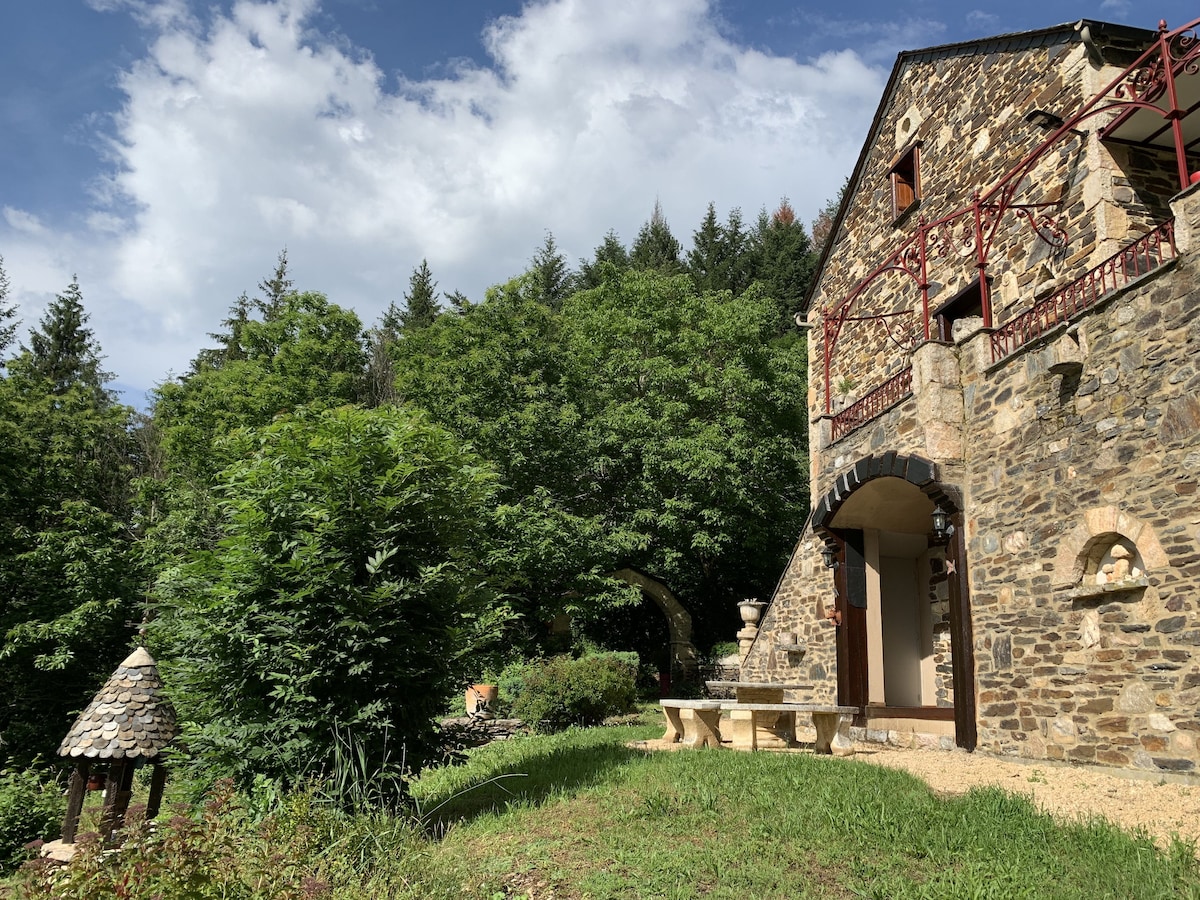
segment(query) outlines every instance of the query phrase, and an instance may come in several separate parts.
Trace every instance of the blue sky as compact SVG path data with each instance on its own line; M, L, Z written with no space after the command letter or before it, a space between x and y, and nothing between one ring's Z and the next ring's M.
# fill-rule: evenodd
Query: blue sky
M723 216L736 205L750 218L786 195L808 222L850 171L897 51L1090 18L1152 28L1161 17L1174 27L1200 15L1200 6L1181 2L1010 2L996 5L948 0L817 3L776 0L463 0L441 3L374 0L39 0L6 3L0 17L0 252L26 327L77 273L108 365L130 402L189 362L241 291L253 292L286 245L297 287L322 291L370 324L390 300L400 300L412 269L426 257L440 286L479 299L487 286L521 272L550 229L570 261L589 255L610 227L628 244L658 199L685 247L710 200Z

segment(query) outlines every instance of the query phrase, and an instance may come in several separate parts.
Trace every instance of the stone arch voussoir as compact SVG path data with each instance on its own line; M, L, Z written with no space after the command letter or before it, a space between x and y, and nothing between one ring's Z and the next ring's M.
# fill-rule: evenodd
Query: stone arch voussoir
M936 463L917 456L889 452L881 455L864 457L836 477L834 484L816 503L810 516L809 526L828 543L833 540L828 528L841 506L857 489L878 478L891 477L900 478L912 484L948 513L953 515L961 510L959 500L946 491L939 482Z

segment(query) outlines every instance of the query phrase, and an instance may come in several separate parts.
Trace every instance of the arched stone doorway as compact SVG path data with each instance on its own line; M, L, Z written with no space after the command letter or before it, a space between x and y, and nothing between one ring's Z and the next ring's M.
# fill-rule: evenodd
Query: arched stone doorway
M976 743L974 664L962 510L955 491L939 482L935 464L917 457L889 453L862 459L840 477L816 505L810 522L834 560L835 604L841 622L837 637L838 699L841 704L864 707L869 718L953 722L956 745L973 750ZM934 510L943 512L949 527L935 535Z

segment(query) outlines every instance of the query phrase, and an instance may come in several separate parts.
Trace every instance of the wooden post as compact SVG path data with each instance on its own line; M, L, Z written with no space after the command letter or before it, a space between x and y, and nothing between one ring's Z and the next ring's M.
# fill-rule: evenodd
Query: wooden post
M134 765L130 759L115 759L108 777L106 796L102 811L101 826L101 833L104 840L109 840L114 829L123 825L131 793Z
M154 819L158 814L160 810L166 777L166 770L159 760L155 759L153 766L153 770L149 796L147 805L146 816L147 821Z
M67 809L61 834L61 839L64 844L74 844L86 795L90 766L89 761L80 757L70 777L68 793Z

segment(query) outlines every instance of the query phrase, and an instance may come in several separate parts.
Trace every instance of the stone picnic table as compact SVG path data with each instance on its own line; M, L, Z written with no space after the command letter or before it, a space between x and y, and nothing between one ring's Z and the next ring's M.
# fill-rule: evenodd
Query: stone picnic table
M661 701L667 723L664 741L680 742L689 747L720 746L726 742L736 749L783 748L793 746L797 712L811 715L816 734L814 752L821 754L850 755L854 753L848 732L852 716L860 712L859 707L809 703L786 703L783 696L787 690L811 690L811 685L801 684L758 682L707 681L709 690L734 690L736 700L683 700L665 699ZM721 722L724 711L729 713L728 737L723 736Z

